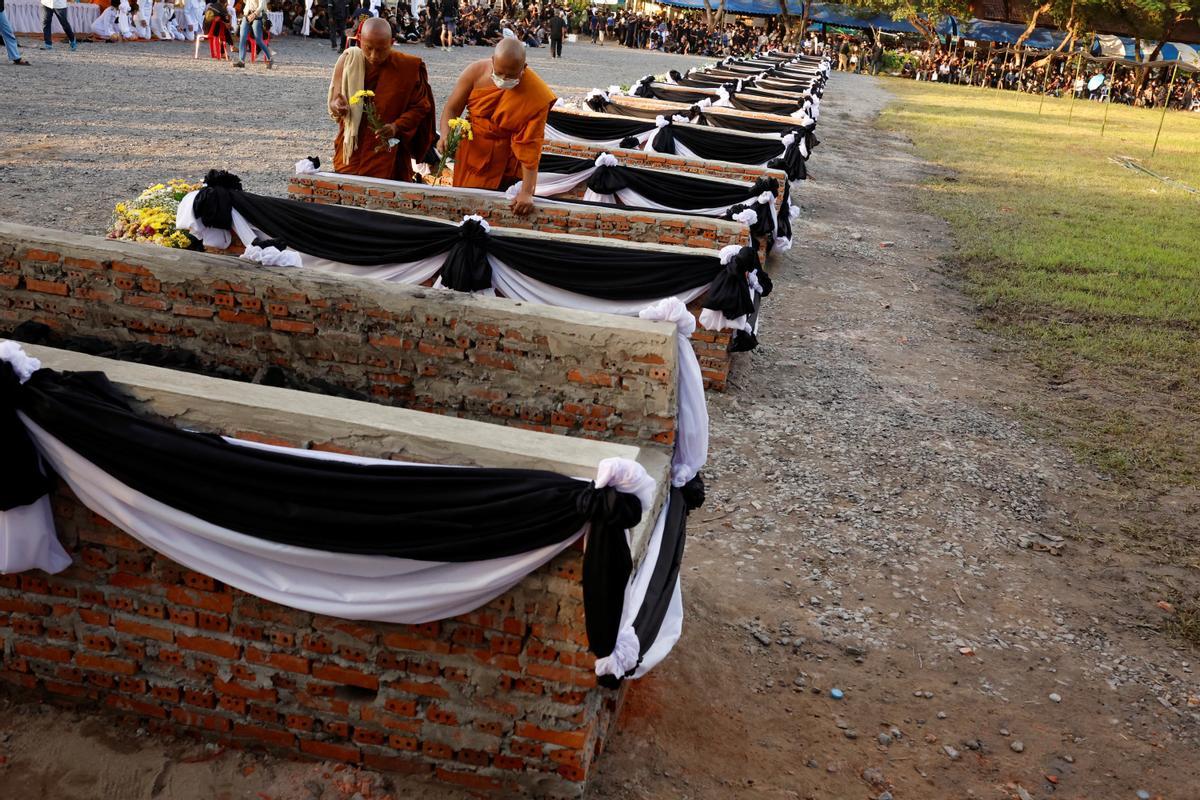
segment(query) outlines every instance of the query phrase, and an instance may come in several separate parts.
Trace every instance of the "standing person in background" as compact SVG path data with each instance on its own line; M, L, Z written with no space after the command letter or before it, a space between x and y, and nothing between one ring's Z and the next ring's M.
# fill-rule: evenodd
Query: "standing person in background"
M553 12L549 21L549 36L551 52L551 56L555 58L562 58L563 39L567 31L567 22L565 16L565 11L558 10Z
M600 17L596 7L592 5L589 9L588 23L592 44L598 44L600 33Z
M441 4L442 10L442 26L441 41L443 50L449 52L454 43L454 36L457 31L457 21L459 10L459 0L442 0Z
M71 51L77 50L77 42L66 12L66 0L41 0L41 5L44 43L42 50L52 50L51 30L53 18L57 18L68 39Z
M332 49L340 54L346 49L346 28L350 19L356 10L356 6L353 0L331 0L329 4L330 20L329 35Z
M263 30L264 20L269 9L268 4L269 0L245 0L240 29L239 60L233 65L238 68L244 68L246 51L249 38L252 32L258 50L264 57L267 70L271 70L273 66L272 54L263 39Z
M847 37L843 37L838 50L838 69L841 71L846 71L849 65L850 47L849 41Z
M28 66L30 63L21 57L14 31L10 23L7 19L5 12L4 0L0 0L0 38L3 39L8 59L16 66Z

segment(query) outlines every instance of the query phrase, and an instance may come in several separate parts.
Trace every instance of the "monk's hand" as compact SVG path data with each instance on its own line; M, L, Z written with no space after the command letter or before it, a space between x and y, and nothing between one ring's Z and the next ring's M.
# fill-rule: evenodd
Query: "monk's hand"
M386 141L391 139L398 138L398 134L397 125L388 123L381 126L378 131L378 135L381 140Z
M329 111L332 118L339 119L347 114L349 108L347 100L343 95L339 93L329 102Z
M524 216L532 212L534 208L534 199L531 193L521 190L512 200L510 205L512 212L520 216Z

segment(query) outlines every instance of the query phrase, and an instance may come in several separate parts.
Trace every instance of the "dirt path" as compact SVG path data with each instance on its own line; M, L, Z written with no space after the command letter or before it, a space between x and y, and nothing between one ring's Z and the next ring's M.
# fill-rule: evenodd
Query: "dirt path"
M890 99L883 82L836 73L828 89L810 179L798 193L804 208L797 249L774 270L775 293L767 300L761 346L741 369L730 392L714 400L709 502L693 518L685 564L686 630L674 658L630 691L624 725L601 762L594 795L617 798L881 798L1003 798L1030 797L1134 798L1139 790L1171 799L1200 797L1200 772L1195 765L1200 692L1186 654L1156 630L1162 614L1144 588L1162 575L1157 568L1091 546L1114 504L1104 480L1024 431L1018 411L1025 403L1046 402L1046 390L996 341L976 330L970 303L938 269L952 247L942 223L909 210L920 182L934 175L903 139L874 129L874 116ZM1064 536L1059 557L1040 551L1056 544Z

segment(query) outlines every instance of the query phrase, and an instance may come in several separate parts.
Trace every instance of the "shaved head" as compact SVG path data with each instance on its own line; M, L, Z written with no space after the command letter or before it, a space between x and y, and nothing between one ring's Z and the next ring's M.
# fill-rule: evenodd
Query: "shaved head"
M363 23L360 33L359 45L367 62L374 65L379 64L386 60L392 48L392 27L387 20L376 17L372 17Z
M520 76L526 64L526 52L524 44L515 38L502 38L495 47L492 59L493 71L498 75L505 78L516 78Z

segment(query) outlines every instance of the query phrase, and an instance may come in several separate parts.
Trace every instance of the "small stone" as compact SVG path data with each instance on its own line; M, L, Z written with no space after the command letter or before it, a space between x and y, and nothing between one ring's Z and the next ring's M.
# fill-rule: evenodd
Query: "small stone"
M892 241L882 241L879 246L882 248L889 248L896 244Z
M948 715L945 711L938 711L936 715L937 719L942 720L946 719Z
M883 785L886 781L884 774L879 768L873 767L868 767L863 770L861 774L862 779L869 784L874 785Z
M899 728L895 726L892 726L889 731L890 734L894 740L898 740L902 738L903 734Z
M842 732L846 739L854 740L858 738L858 733L853 729L847 729Z
M1062 755L1062 759L1067 763L1073 764L1075 761L1074 757L1070 755Z
M1010 749L1016 753L1021 753L1024 751L1025 747L1022 741L1016 740L1010 743Z
M850 235L850 239L857 241L861 241L863 237L861 233L855 232Z
M1010 735L1010 731L1006 728L1001 728L998 733L1002 736L1006 736L1006 737Z
M759 643L765 647L772 645L772 640L770 636L760 631L754 633L754 637Z
M844 718L839 716L835 716L835 725L840 729L844 730L850 727L849 722Z
M934 693L931 691L926 690L923 694L924 698L927 699L931 699L934 697Z
M801 687L805 686L806 680L805 676L801 675L794 678L793 683L796 687Z
M1049 698L1052 702L1056 703L1060 703L1062 699L1058 693L1050 693Z
M894 800L892 793L889 791L885 791L877 796L876 800Z
M66 212L74 212L75 209L71 206L65 206L63 210Z
M949 745L944 745L942 749L948 757L952 760L958 760L960 757L960 753L953 747Z
M819 767L818 762L814 759L809 759L806 763L806 767L814 769Z
M1140 800L1150 800L1151 795L1147 790L1141 789L1136 792L1136 797Z
M861 657L865 655L865 650L859 646L849 645L844 648L846 655L853 657Z
M888 733L882 732L877 735L877 740L880 745L885 747L890 745L893 740L891 736Z

